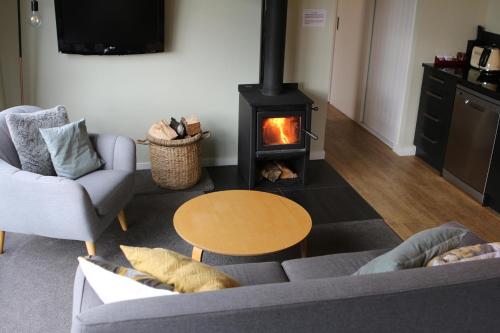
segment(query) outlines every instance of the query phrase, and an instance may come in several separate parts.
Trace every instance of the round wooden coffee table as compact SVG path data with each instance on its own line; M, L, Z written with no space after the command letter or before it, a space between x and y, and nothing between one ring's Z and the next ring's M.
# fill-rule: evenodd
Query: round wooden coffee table
M311 217L305 209L296 203L284 197L264 192L244 190L230 190L211 193L199 196L186 202L176 211L173 221L175 229L179 236L193 246L192 258L201 262L203 251L208 251L219 254L237 256L248 256L269 254L283 250L300 243L302 256L306 255L306 248L305 239L312 227Z

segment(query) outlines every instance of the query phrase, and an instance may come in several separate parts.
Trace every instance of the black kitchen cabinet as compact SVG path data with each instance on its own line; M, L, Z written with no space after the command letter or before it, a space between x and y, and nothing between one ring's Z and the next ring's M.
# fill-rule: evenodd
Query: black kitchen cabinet
M422 84L418 115L414 141L416 148L416 155L421 158L435 169L441 173L443 166L450 124L452 115L456 86L458 78L443 72L430 66L424 65L424 74Z

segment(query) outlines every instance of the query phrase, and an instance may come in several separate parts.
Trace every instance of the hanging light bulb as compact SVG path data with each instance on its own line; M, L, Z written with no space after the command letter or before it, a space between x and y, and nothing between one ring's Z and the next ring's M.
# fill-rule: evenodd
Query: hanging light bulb
M42 23L41 19L38 13L38 1L36 0L31 0L31 9L30 24L34 27L39 27Z

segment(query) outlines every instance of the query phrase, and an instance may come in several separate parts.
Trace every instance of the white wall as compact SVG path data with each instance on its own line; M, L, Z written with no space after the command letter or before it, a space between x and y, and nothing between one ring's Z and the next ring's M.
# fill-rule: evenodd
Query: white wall
M375 0L339 0L337 7L337 17L340 17L339 30L334 25L335 35L333 57L332 80L329 101L334 107L352 119L359 121L363 120L364 104L364 93L366 90L366 83L371 42Z
M410 74L407 89L405 107L401 122L400 131L394 149L398 151L410 151L413 144L423 71L421 64L425 62L434 62L434 55L441 54L455 55L457 51L465 51L468 40L475 38L478 24L484 24L489 0L419 0L417 8L412 57L410 68Z
M47 107L57 104L66 104L72 120L86 117L90 131L116 133L142 139L152 123L164 118L193 114L199 115L205 129L211 130L213 136L203 145L203 156L210 161L222 164L235 164L237 155L238 83L258 83L260 36L260 0L166 0L166 37L167 51L159 54L122 56L85 56L61 54L57 51L54 1L40 1L40 13L44 23L38 30L27 26L27 16L23 19L25 33L23 39L25 51L25 86L27 102ZM320 140L312 144L312 155L321 156L323 151L326 105L330 80L330 69L335 1L325 0L290 0L289 7L286 65L286 80L299 82L304 90L323 110L313 115L313 131L320 135ZM303 8L328 8L328 25L324 28L302 28L301 17ZM138 162L148 162L148 153L146 147L138 147ZM28 16L28 8L23 8L23 15ZM28 6L28 2L24 0L23 5Z
M492 32L499 34L500 34L500 0L489 0L486 16L485 23L486 30Z
M320 108L320 112L313 112L312 131L319 136L319 141L312 141L311 152L311 158L324 158L324 139L326 120L326 113L331 77L331 63L333 48L333 41L334 23L336 16L336 0L289 0L285 64L285 82L299 82L300 87ZM325 27L303 27L302 22L303 9L327 9L327 20Z

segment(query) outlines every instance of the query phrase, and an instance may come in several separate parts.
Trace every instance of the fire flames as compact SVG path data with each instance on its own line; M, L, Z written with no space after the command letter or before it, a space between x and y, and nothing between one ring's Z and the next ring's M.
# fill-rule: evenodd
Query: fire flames
M290 116L292 117L270 118L265 118L262 125L263 133L263 145L274 145L295 144L299 143L300 139L300 117L296 116Z

